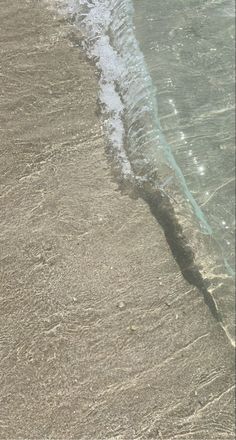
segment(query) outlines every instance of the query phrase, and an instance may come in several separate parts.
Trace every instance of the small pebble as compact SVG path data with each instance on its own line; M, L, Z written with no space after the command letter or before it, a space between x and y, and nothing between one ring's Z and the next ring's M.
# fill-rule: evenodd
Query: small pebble
M126 304L122 301L120 301L117 306L118 306L119 309L122 310L125 308Z
M129 330L133 332L137 330L137 327L133 325L130 325L129 328Z

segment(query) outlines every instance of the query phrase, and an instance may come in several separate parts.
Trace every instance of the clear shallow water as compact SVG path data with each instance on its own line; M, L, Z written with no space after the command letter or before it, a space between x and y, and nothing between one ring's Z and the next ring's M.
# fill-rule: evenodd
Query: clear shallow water
M219 245L219 251L224 258L229 271L234 268L234 230L235 224L234 207L235 183L234 138L234 1L200 0L184 0L148 1L134 0L136 32L156 90L156 99L158 103L161 126L167 140L171 145L174 156L184 175L188 187L202 211Z
M100 91L99 96L107 138L114 158L124 179L134 182L150 181L158 187L165 188L172 182L179 188L198 222L199 231L217 242L217 255L208 254L209 267L220 266L222 261L228 274L232 274L234 263L234 80L234 12L231 2L194 0L143 1L139 0L70 0L58 2L70 13L74 24L84 36L83 48L96 64L100 72ZM226 304L226 316L230 310L230 328L232 328L232 316L233 292L218 301Z

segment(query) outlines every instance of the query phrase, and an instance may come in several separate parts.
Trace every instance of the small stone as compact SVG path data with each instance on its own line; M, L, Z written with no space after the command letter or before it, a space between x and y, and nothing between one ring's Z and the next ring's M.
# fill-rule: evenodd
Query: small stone
M117 307L121 310L125 309L126 305L123 301L120 301L117 306L119 306Z
M137 329L138 328L134 325L130 325L129 328L130 331L135 332Z

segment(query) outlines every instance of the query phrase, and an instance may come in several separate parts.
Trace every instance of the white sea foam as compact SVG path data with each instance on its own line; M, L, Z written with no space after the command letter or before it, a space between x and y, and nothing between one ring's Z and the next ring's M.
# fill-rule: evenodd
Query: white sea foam
M154 176L162 175L163 164L168 164L170 171L170 177L163 181L154 182L163 191L167 184L172 180L173 172L187 200L191 205L195 214L199 221L202 232L212 235L212 231L201 209L189 189L182 172L176 161L171 148L162 132L158 116L158 111L155 91L144 58L137 41L133 25L133 18L132 0L50 0L58 3L63 12L73 16L73 23L83 35L84 47L88 55L96 64L100 72L100 90L99 97L104 118L104 127L111 149L118 160L123 177L142 181ZM198 169L199 175L204 175L205 169L194 155L193 162ZM178 113L174 101L170 100L174 115ZM185 134L181 132L181 140L185 142ZM189 156L194 154L190 149ZM226 268L228 263L224 259Z
M132 15L132 2L128 0L82 0L59 0L60 7L69 14L74 16L75 24L84 33L87 55L94 59L101 74L100 81L100 92L99 96L105 119L105 126L107 137L112 143L112 147L120 162L123 174L127 177L133 176L137 179L145 174L143 169L149 163L149 172L157 166L158 159L157 155L158 133L154 113L152 82L147 70L142 53L139 49L133 30ZM123 147L126 142L126 149Z
M132 0L57 0L64 11L73 16L74 25L83 33L85 48L89 57L95 61L100 73L100 92L99 96L104 117L104 127L112 150L119 162L123 176L137 180L141 180L160 175L164 163L170 166L170 174L174 173L187 199L191 203L193 210L199 220L203 233L212 234L211 229L195 199L188 189L184 176L172 153L171 147L167 143L160 127L156 98L151 78L136 38L133 23L133 9ZM161 181L155 183L161 186Z

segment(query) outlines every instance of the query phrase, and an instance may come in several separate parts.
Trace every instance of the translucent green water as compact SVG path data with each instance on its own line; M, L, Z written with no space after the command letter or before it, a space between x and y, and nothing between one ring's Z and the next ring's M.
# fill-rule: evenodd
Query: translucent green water
M136 34L156 90L156 97L162 130L166 140L171 146L174 157L185 178L187 186L202 212L219 245L219 250L230 273L234 271L234 230L235 224L234 207L235 185L234 134L234 5L232 1L196 0L150 0L146 1L134 0Z
M234 116L234 11L232 2L219 0L103 0L67 0L66 5L74 26L83 36L83 46L88 56L96 65L99 72L99 99L104 129L108 145L118 167L122 181L127 180L140 188L143 184L151 186L152 190L166 188L171 181L168 194L174 204L174 211L194 252L198 270L208 282L210 292L220 312L225 330L232 340L234 333L234 297L232 276L234 271L234 197L235 193Z

